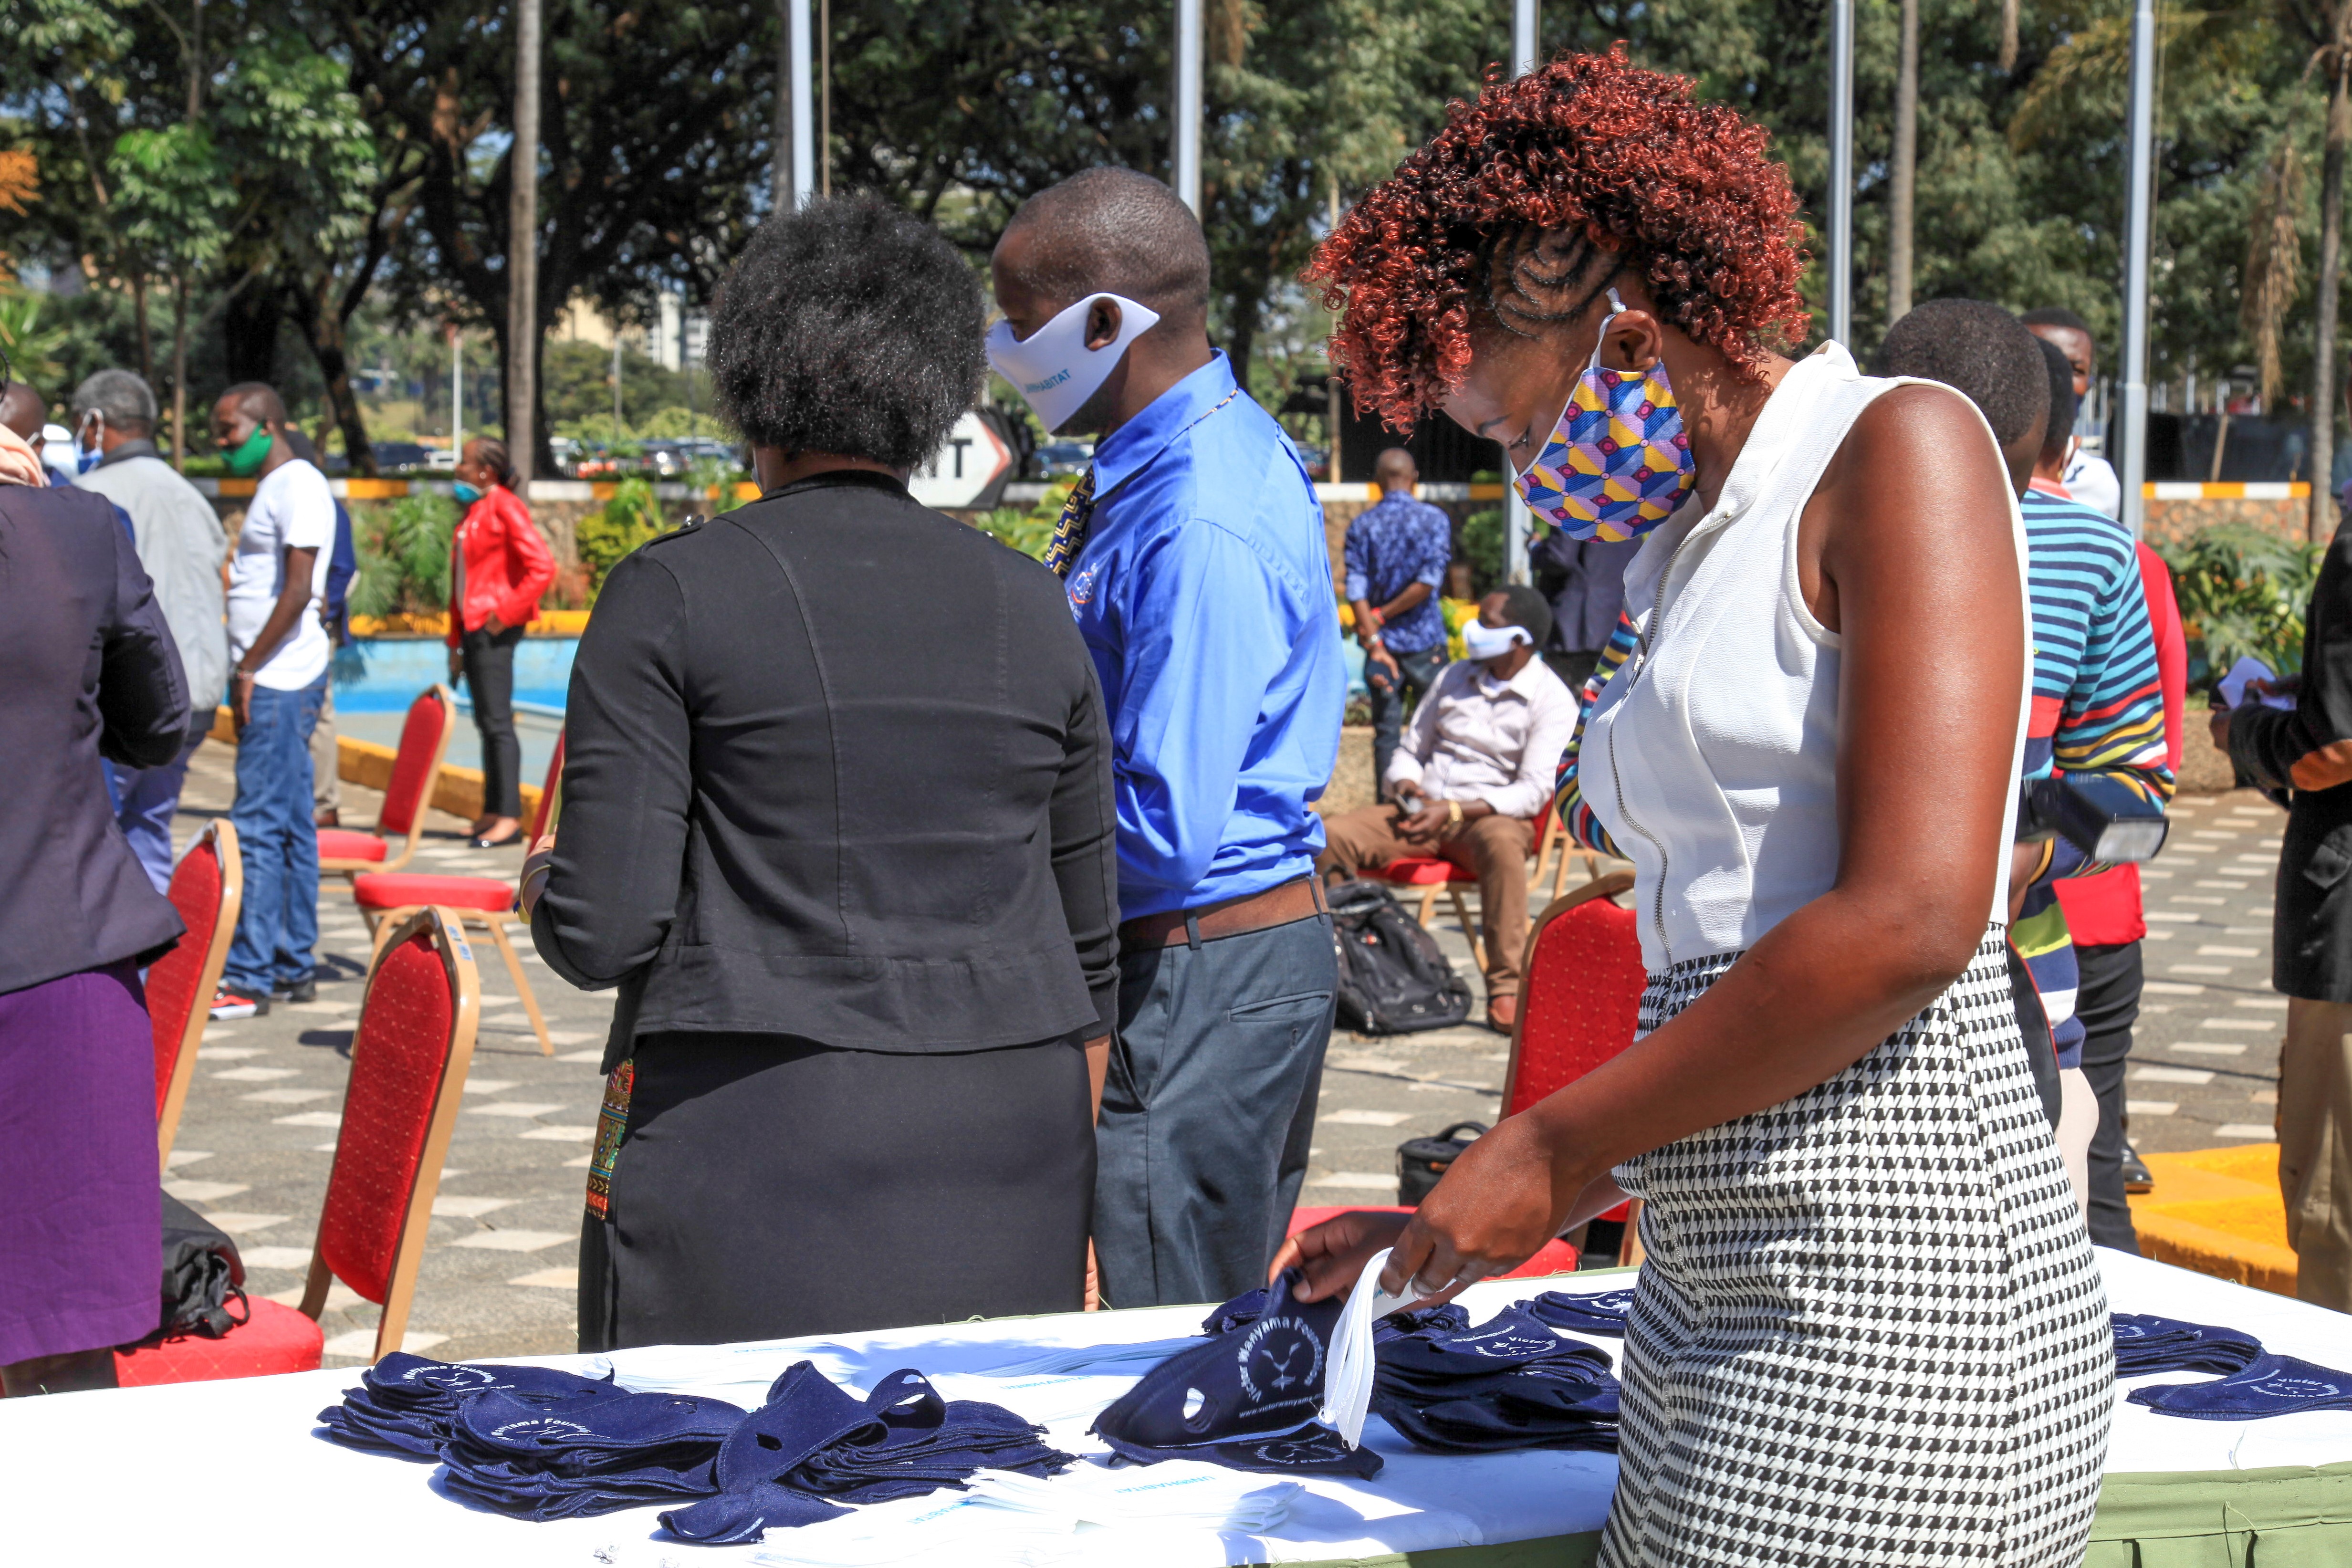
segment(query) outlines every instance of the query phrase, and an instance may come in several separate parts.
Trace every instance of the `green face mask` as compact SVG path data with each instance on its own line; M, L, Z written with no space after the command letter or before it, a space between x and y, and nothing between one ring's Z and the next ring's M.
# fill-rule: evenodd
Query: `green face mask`
M226 460L231 474L240 478L250 477L258 470L267 458L274 442L274 435L264 426L258 425L242 444L226 453Z

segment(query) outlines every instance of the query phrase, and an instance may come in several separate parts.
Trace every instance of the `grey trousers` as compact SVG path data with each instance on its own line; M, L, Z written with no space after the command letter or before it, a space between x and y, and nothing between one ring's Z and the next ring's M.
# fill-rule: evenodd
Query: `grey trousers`
M1112 1308L1218 1302L1264 1283L1265 1268L1284 1237L1305 1177L1323 1059L1333 1020L1336 964L1330 918L1319 915L1256 932L1121 953L1120 1037L1112 1050L1098 1125L1094 1237L1103 1302Z

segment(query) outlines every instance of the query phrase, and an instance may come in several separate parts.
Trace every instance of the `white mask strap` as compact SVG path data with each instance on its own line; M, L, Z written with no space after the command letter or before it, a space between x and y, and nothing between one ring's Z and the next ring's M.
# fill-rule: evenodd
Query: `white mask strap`
M1600 356L1610 326L1617 317L1624 312L1625 309L1616 289L1612 286L1605 291L1611 306L1611 312L1604 319L1596 336L1596 343L1588 363L1587 371L1599 368Z

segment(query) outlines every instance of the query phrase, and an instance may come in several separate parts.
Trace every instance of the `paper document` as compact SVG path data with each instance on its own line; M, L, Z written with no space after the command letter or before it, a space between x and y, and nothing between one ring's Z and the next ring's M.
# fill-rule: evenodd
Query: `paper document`
M2226 703L2233 709L2245 701L2247 685L2253 679L2269 680L2275 679L2275 671L2263 661L2248 655L2238 660L2219 683L2219 689ZM2296 705L2294 698L2280 696L2264 696L2259 700L2264 706L2283 710L2291 710Z

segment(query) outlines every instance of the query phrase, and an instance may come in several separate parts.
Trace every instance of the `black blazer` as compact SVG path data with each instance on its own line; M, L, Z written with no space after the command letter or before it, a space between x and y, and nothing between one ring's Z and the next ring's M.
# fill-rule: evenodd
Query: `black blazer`
M148 963L169 948L184 929L170 903L156 892L115 822L100 759L141 768L176 758L189 721L187 688L176 647L133 547L108 500L90 491L0 484L0 755L12 778L0 816L0 994L131 958Z
M2274 898L2273 988L2289 996L2352 1004L2352 782L2316 791L2292 791ZM2341 521L2324 557L2307 607L2300 693L2291 711L2249 703L2232 711L2227 747L2235 767L2272 791L2290 791L2293 763L2315 750L2352 738L2352 521Z
M641 1032L748 1031L799 1036L835 1047L906 1052L965 1050L1110 1032L1117 1017L1117 902L1110 753L1096 673L1055 576L982 533L920 506L887 476L839 471L782 489L742 509L654 541L614 566L603 585L571 678L558 847L531 930L541 955L567 980L590 989L622 984L608 1068Z

